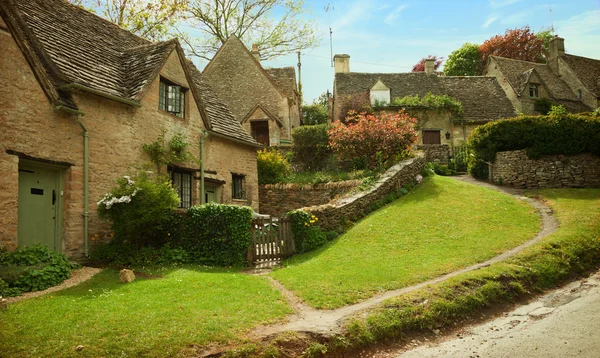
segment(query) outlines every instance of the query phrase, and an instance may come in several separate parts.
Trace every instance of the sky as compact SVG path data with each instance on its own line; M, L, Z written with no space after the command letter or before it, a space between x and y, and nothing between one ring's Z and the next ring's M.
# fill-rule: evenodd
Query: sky
M307 16L317 22L322 41L319 47L302 51L302 79L304 102L310 103L328 89L332 93L333 77L330 56L329 27L333 32L333 54L350 54L350 71L355 72L409 72L414 64L427 55L447 56L467 42L480 44L492 36L504 33L506 29L518 28L529 25L534 32L554 27L556 34L564 38L566 53L600 59L600 0L491 0L453 1L423 0L395 1L355 0L345 1L305 0L313 13ZM297 66L297 54L262 62L265 67ZM324 12L329 4L330 12Z

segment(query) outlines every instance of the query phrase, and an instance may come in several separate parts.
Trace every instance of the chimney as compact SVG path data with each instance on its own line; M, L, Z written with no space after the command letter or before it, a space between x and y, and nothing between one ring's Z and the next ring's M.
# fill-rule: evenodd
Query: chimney
M557 36L555 36L549 43L549 51L550 59L552 59L561 56L565 54L564 43L564 39Z
M258 44L254 44L253 43L251 52L252 54L259 63L260 63L260 55L259 48Z
M433 75L434 73L435 59L425 59L424 64L424 69L425 73L429 75Z
M334 72L337 73L346 73L350 72L350 56L346 54L336 54L334 57Z

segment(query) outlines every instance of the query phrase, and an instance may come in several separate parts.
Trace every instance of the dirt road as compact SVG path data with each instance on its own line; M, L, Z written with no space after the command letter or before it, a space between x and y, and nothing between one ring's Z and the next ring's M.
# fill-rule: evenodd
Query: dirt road
M530 303L489 322L475 326L468 327L451 337L441 338L436 342L392 355L398 358L435 357L545 357L585 357L596 358L600 357L600 270L589 277L572 283L562 288L542 296Z

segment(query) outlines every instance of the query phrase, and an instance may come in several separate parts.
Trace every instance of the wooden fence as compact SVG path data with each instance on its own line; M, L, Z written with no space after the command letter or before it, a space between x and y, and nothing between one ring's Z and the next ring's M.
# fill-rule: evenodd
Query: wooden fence
M272 218L268 219L253 219L251 229L253 238L253 242L250 247L248 253L248 260L253 263L264 261L275 261L283 259L292 255L295 251L295 247L291 227L291 223L289 218Z

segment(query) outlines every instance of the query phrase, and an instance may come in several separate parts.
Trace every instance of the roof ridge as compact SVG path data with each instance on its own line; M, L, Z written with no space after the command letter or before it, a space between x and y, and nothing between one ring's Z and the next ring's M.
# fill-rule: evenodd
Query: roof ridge
M493 55L490 55L490 57L499 59L513 61L518 62L531 64L536 65L541 65L545 66L548 64L546 63L540 63L528 61L520 60L506 57Z

